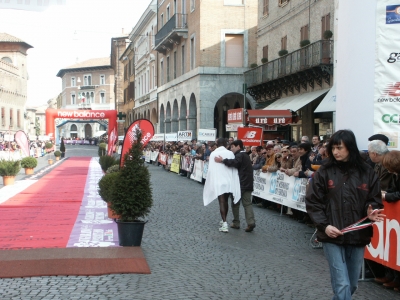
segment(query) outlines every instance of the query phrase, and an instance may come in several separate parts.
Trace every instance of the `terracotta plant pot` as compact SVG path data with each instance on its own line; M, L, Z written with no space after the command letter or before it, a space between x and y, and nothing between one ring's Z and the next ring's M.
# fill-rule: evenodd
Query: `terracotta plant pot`
M54 164L53 163L53 159L48 159L49 166L50 165Z
M25 168L25 175L30 175L34 174L34 168Z
M59 161L60 159L60 157L56 157L56 161Z
M112 209L111 211L110 205L111 204L107 203L108 217L108 218L113 219L119 219L120 217L119 215L115 214L115 213Z
M3 185L5 186L9 185L13 185L15 182L15 176L3 176Z

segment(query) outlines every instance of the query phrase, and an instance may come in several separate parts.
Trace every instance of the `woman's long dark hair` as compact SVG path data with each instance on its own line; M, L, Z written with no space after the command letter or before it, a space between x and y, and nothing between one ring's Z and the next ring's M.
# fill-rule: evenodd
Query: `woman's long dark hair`
M343 143L349 152L348 165L352 167L356 167L360 172L364 172L367 170L367 166L365 162L362 158L359 151L358 146L357 148L356 138L354 134L351 130L337 130L332 136L326 150L328 154L327 162L325 167L329 167L337 163L337 162L333 154L332 149L334 145L339 145Z

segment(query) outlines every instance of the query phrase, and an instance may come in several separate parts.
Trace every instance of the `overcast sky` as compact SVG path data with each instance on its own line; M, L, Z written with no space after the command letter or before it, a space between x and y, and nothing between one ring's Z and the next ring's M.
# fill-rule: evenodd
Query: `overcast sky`
M122 34L122 29L129 34L151 1L147 0L67 0L66 5L58 6L51 6L43 12L5 9L0 9L0 32L4 32L23 40L35 48L28 49L28 106L34 106L45 104L48 100L57 96L62 90L61 79L55 76L59 70L91 58L108 57L111 51L111 38Z

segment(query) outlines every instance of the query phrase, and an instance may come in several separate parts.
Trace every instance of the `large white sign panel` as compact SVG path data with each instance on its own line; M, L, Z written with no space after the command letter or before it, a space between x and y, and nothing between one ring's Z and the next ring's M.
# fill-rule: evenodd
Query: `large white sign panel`
M178 131L178 140L181 141L190 141L194 138L192 136L192 131L190 130L186 130L188 131Z
M216 129L199 129L198 132L198 140L201 141L215 141L216 139Z
M374 98L374 133L381 133L385 135L389 138L389 148L395 149L399 149L400 111L399 112L400 104L400 39L398 38L400 30L400 1L386 0L377 1L376 24L376 48Z
M165 140L168 141L175 141L179 140L177 138L177 133L169 133L165 134Z
M154 134L151 140L152 141L164 141L164 134Z

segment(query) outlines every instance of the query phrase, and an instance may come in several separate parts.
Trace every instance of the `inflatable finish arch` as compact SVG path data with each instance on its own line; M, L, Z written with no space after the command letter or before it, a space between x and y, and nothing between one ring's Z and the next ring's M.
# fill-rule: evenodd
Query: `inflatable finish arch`
M51 139L55 139L55 118L70 119L108 119L108 155L112 155L112 150L115 143L118 139L117 130L117 110L64 110L50 109L50 108L46 110L46 133Z

